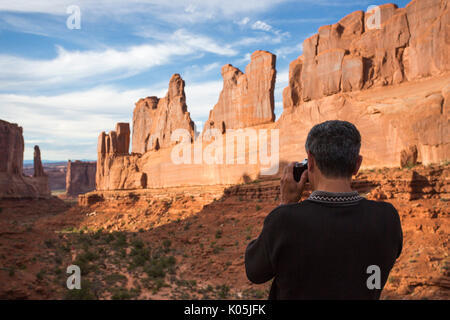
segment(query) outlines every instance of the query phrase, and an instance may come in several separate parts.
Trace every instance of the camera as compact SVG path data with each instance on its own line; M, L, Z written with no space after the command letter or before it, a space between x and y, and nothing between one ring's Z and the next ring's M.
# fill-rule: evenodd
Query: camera
M294 166L293 171L294 180L297 182L299 182L302 174L308 167L308 161L309 160L305 159L301 162L296 162Z

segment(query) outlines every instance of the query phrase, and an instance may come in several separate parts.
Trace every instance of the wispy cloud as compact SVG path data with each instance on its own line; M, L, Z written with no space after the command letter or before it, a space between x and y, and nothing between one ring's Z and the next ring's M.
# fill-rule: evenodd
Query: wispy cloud
M303 47L303 43L298 43L298 44L291 46L283 46L275 50L275 55L276 53L277 57L285 58L289 55L295 53L296 55L300 55L302 53Z
M272 26L262 21L258 20L259 21L254 22L251 27L254 30L260 30L265 31L267 32L272 30Z
M132 46L123 50L109 48L101 51L69 51L61 47L57 47L57 54L55 58L50 60L39 60L29 59L8 55L0 55L0 83L2 90L23 88L27 86L40 87L54 85L60 86L83 80L91 80L107 76L110 80L128 77L145 71L155 66L166 64L174 57L193 54L200 52L207 52L219 55L230 56L236 55L237 51L227 46L222 46L210 38L189 33L185 30L177 30L167 41L157 44Z
M95 159L97 138L100 132L112 130L117 122L131 122L135 102L141 98L151 95L162 97L167 93L168 78L167 82L155 84L149 88L142 88L131 90L121 90L116 87L97 87L93 89L54 95L40 95L0 94L0 106L2 106L2 119L10 122L17 123L24 128L24 134L26 143L25 158L30 160L33 155L32 145L36 144L40 145L45 159L62 160L80 158ZM208 117L209 111L217 101L222 85L222 81L187 83L185 88L187 97L188 110L191 114L191 118L198 122L204 122Z
M95 16L112 15L117 16L139 12L148 12L168 21L175 22L181 20L194 22L201 19L234 18L236 14L260 12L287 0L249 0L245 1L237 0L210 0L206 1L202 0L173 0L169 1L165 0L98 0L94 1L90 0L48 0L44 1L28 0L15 0L13 1L4 1L0 2L0 11L44 13L58 15L66 15L66 8L71 5L75 4L80 6L83 11L87 11L91 17Z

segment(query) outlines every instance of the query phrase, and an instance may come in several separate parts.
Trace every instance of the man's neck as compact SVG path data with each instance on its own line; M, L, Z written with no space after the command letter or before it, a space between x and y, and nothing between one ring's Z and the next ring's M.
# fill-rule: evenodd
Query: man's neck
M316 187L313 189L319 191L336 192L352 192L351 185L351 178L346 178L332 179L324 178L319 180Z

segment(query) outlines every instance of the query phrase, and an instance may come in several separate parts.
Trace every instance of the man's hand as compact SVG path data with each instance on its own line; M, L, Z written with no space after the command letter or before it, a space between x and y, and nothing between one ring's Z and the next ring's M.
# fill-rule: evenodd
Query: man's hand
M280 187L280 191L281 205L287 204L296 203L300 200L303 190L308 179L308 169L303 172L299 182L297 183L294 179L293 174L293 170L295 162L291 162L285 167L284 172L281 178Z

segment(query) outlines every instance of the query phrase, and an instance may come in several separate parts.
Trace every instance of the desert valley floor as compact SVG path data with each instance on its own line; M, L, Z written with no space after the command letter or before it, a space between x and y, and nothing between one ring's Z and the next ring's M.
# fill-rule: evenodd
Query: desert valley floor
M265 216L278 204L279 180L260 180L233 186L173 188L133 191L102 192L103 199L88 206L79 206L75 200L54 197L50 200L2 200L0 210L0 299L17 299L266 299L270 283L255 286L246 279L243 254L248 242L259 234ZM397 208L401 217L404 235L404 248L391 273L382 295L382 299L450 299L450 259L448 250L449 218L449 163L440 165L422 166L400 169L379 169L365 170L357 175L354 187L363 195L370 199L390 201ZM71 264L80 265L82 272L82 290L69 291L66 287L66 267ZM94 191L91 197L99 197Z

